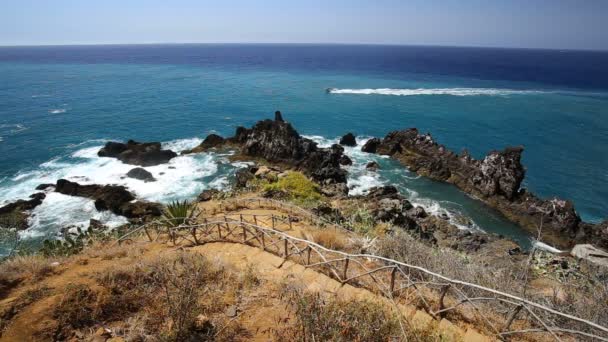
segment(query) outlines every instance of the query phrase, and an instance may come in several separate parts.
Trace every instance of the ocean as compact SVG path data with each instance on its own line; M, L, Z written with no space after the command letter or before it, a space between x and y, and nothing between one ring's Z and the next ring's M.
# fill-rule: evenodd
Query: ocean
M584 221L597 222L608 217L608 52L369 45L206 45L189 44L183 45L156 45L24 47L0 47L0 205L31 195L39 183L52 183L63 177L83 183L123 184L143 199L165 202L176 199L192 199L205 188L228 188L231 174L243 165L230 163L226 154L205 154L181 156L167 164L148 168L159 181L149 184L123 177L131 167L113 159L97 157L96 152L108 140L159 141L177 152L197 145L210 132L230 137L238 125L249 126L280 109L299 132L327 146L349 131L357 134L360 145L371 136L381 137L393 130L415 127L432 134L436 141L459 153L464 147L479 159L491 150L513 145L524 145L523 164L528 168L524 186L542 197L556 196L572 200ZM446 213L464 229L477 229L507 235L528 246L531 236L491 209L449 185L419 177L392 160L360 152L359 147L345 150L355 161L348 176L352 194L363 193L372 186L394 183L413 202L435 213ZM66 225L87 225L90 218L98 218L111 226L125 223L124 218L96 211L91 200L52 193L32 214L29 229L21 233L24 238L40 239L54 235ZM365 171L364 164L375 159L382 165L378 173ZM471 219L467 224L458 219L461 214Z

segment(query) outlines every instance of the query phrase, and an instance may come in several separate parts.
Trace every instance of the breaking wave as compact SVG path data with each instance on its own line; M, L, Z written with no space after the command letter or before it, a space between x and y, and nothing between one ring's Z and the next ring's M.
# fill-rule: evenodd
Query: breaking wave
M537 90L521 90L509 89L487 88L428 88L406 89L378 88L374 89L370 88L360 89L343 89L331 88L327 91L332 94L346 94L369 95L381 95L404 96L438 95L465 96L499 96L522 95L530 95L551 93L552 92Z
M101 140L91 140L80 144L69 145L63 155L57 156L29 170L23 170L12 176L0 179L0 206L18 199L25 199L34 192L37 185L45 183L53 183L62 178L84 184L113 184L125 186L140 199L166 203L173 200L193 199L204 189L213 188L222 189L229 186L229 177L239 165L232 165L226 155L208 153L181 155L164 164L144 168L156 178L155 182L145 183L139 180L126 177L126 172L137 166L125 164L115 158L105 158L97 156L97 152L103 145ZM87 228L91 218L97 219L111 228L126 222L126 218L107 212L98 212L94 206L94 201L86 198L74 197L48 191L45 201L31 212L29 223L30 228L20 233L23 238L38 238L55 235L67 225ZM193 138L169 141L162 144L164 148L170 149L178 153L182 150L192 148L200 143L201 139Z

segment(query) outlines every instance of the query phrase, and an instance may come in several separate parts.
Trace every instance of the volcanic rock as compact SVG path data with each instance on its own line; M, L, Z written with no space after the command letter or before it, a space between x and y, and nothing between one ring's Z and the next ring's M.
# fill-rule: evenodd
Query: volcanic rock
M262 158L272 163L286 164L302 171L321 184L346 183L346 172L340 168L340 160L343 154L343 150L335 145L330 148L320 148L312 140L301 137L295 129L288 123L282 120L282 115L280 120L267 120L259 121L250 129L238 127L234 137L227 139L228 143L240 146L241 154L249 157Z
M351 157L350 159L347 155L342 155L339 161L340 165L345 166L352 165L353 161L352 163Z
M371 161L366 164L366 169L370 171L377 171L380 167L380 166L377 162L373 161Z
M127 174L128 177L144 181L145 182L152 182L156 181L152 174L143 168L138 167L138 168L131 169Z
M140 218L150 216L160 216L162 213L162 206L156 203L141 201L131 202L135 200L135 196L122 186L112 185L99 185L95 184L89 185L83 185L63 179L61 179L56 182L55 191L66 195L83 197L91 199L95 201L95 206L98 211L103 211L108 210L118 215L124 216L128 218Z
M363 146L361 150L364 152L371 153L376 153L378 145L380 145L381 141L379 138L371 138L373 139L369 139Z
M180 153L184 154L197 153L204 152L210 149L222 146L225 142L224 138L216 134L210 134L204 139L202 143L190 150L185 150Z
M0 208L0 228L15 228L19 230L23 230L28 228L28 219L29 215L28 212L41 204L46 196L44 193L37 193L30 195L30 200L18 200L1 207Z
M339 144L341 145L353 147L357 145L355 135L349 132L340 139Z
M596 236L594 225L584 227L580 226L581 220L570 202L558 199L542 200L520 188L525 175L525 170L521 162L522 147L508 147L501 151L492 151L482 160L474 160L466 150L459 155L436 143L429 134L421 134L414 128L391 132L376 146L377 153L390 156L400 161L413 171L421 175L437 180L452 183L462 190L478 198L492 207L498 210L508 218L535 233L541 222L543 223L543 236L547 241L563 248L571 246L576 242L592 241L592 236Z
M237 188L244 188L246 187L248 182L254 178L254 173L252 173L248 168L244 168L236 171L235 176L235 181L236 179L235 186Z
M152 166L166 163L177 155L176 153L170 150L162 150L160 142L141 143L131 140L129 140L126 144L117 142L108 142L103 148L98 151L98 156L103 157L109 157L116 158L127 164L143 166Z
M218 190L214 189L207 189L203 191L198 195L197 200L199 202L206 202L212 200L214 196L218 194L219 192Z

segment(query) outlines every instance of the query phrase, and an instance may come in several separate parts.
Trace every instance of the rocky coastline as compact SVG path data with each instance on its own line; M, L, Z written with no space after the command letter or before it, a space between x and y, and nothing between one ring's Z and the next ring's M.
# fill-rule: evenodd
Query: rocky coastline
M555 198L549 199L542 199L520 187L525 175L525 169L521 162L521 155L524 151L523 147L508 147L501 151L492 151L482 160L473 159L466 150L459 154L454 153L436 142L430 134L420 134L417 129L411 128L406 130L390 132L384 139L370 139L362 148L363 152L376 153L389 156L399 161L412 171L435 180L453 184L466 193L475 197L501 212L505 217L527 229L535 236L540 228L543 239L561 248L570 248L576 244L591 243L603 248L608 248L608 222L593 224L583 222L570 201Z
M351 133L346 134L339 143L323 149L313 141L301 136L290 123L284 120L280 112L276 112L274 120L267 119L258 122L250 128L238 127L234 136L225 138L215 134L208 135L198 147L180 152L186 154L225 149L236 151L235 158L269 166L244 168L235 173L235 187L242 188L256 178L276 178L287 170L300 171L319 185L321 193L334 201L358 201L370 209L374 222L383 222L405 230L431 244L448 247L465 252L475 252L486 246L500 244L503 252L518 253L517 245L501 236L458 229L444 217L427 214L422 207L415 207L392 186L372 188L366 196L348 196L347 168L352 162L342 146L356 146L356 136ZM604 249L608 248L608 221L598 225L582 222L571 202L558 199L543 200L520 188L526 172L521 162L522 147L509 147L501 151L492 151L482 160L475 160L465 151L458 155L434 141L430 134L421 134L415 128L389 133L386 137L369 139L361 149L365 152L386 155L399 161L412 171L435 180L450 183L494 208L535 235L542 222L542 240L567 250L578 244L588 243ZM140 222L162 215L162 204L137 200L135 195L123 186L90 184L84 185L60 178L56 184L41 184L36 190L94 199L96 210L107 210L126 217L132 222ZM99 156L119 159L124 163L138 166L124 175L144 182L153 182L155 177L143 167L166 163L178 155L174 152L162 149L159 142L142 143L131 140L125 143L109 142L98 152ZM26 229L28 213L44 200L45 192L32 194L30 199L17 201L0 208L0 218L10 216L17 217L17 229ZM320 213L331 212L334 218L340 216L339 208L316 208ZM216 192L206 191L199 196L200 201L209 200ZM367 165L368 170L375 171L380 165L372 162ZM267 196L281 196L275 192Z

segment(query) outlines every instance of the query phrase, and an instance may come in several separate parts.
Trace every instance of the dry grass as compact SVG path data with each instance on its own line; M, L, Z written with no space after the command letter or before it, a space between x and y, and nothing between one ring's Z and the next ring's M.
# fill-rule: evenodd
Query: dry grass
M53 258L49 258L39 255L30 255L26 256L15 256L0 263L0 299L4 296L7 291L22 282L37 282L49 275L54 273L54 267L50 265L59 259Z
M274 338L278 341L387 341L440 341L439 337L428 331L409 330L406 319L394 310L390 310L378 303L366 300L353 300L347 301L336 299L332 297L325 297L317 293L308 293L292 288L287 288L282 295L294 313L295 321L288 325L276 329Z
M398 231L394 234L378 240L374 247L374 253L386 257L424 268L451 278L473 283L530 299L553 308L559 311L577 316L607 326L608 322L608 282L598 278L598 273L590 273L586 275L586 279L579 279L569 283L554 283L556 287L544 288L544 292L534 288L524 279L530 266L525 260L519 262L503 263L499 266L491 265L484 259L465 255L451 249L446 249L431 247L412 237L408 233ZM575 329L589 331L585 325L578 323L539 311L536 313L545 320L563 328ZM490 302L486 304L477 304L487 313L487 317L505 317L501 311L506 308L497 302ZM462 286L458 288L470 298L484 296L488 293ZM433 281L430 277L420 272L411 272L412 281Z
M240 332L239 325L226 319L223 314L226 306L233 303L235 293L244 287L243 282L251 286L257 281L254 270L249 271L244 276L238 277L224 269L214 266L204 257L195 253L180 252L167 256L162 256L152 261L118 266L98 273L95 277L96 286L76 285L67 287L61 295L61 300L53 309L52 316L57 321L56 330L46 336L55 339L69 339L74 330L91 330L100 324L104 326L113 323L116 327L114 332L127 340L140 341L187 341L233 340Z
M348 245L348 243L344 237L334 230L330 229L324 230L312 231L312 240L317 243L327 248L337 250L344 250Z

